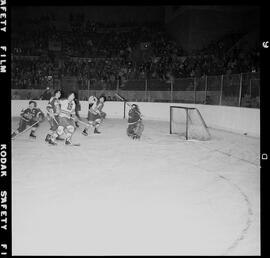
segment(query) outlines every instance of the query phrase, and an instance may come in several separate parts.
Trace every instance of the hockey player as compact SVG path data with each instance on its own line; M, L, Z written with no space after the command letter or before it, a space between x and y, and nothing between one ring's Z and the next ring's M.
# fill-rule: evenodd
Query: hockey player
M47 107L46 106L47 112L47 118L49 122L50 126L49 132L48 133L45 139L45 141L49 143L49 144L56 145L55 139L56 140L64 140L57 135L57 130L59 123L60 103L59 97L60 99L61 95L61 91L59 90L55 90L54 95L49 101Z
M35 101L31 100L30 102L29 100L29 107L25 109L22 109L22 110L20 114L20 118L19 125L18 129L14 132L13 132L11 137L13 138L18 134L22 132L26 129L27 126L32 126L32 128L29 136L35 139L36 137L35 132L40 122L42 122L44 119L44 114L38 107L37 109L37 104Z
M128 114L128 122L127 135L133 139L140 139L141 136L144 129L144 125L143 125L140 111L138 105L134 104L132 104Z
M75 94L76 93L72 92L68 95L67 99L60 100L60 104L59 123L59 127L58 125L57 131L58 135L62 135L64 133L66 134L65 143L67 145L72 145L71 139L73 134L75 130L75 120L74 122L75 116L75 101L74 103Z
M74 101L76 105L75 108L75 115L80 121L81 119L79 112L80 110L81 112L81 106L78 98L78 94L76 92ZM79 127L78 123L76 120L75 123L76 127Z
M101 95L98 100L96 97L90 96L88 101L89 103L88 118L89 124L93 126L95 128L94 131L95 134L99 134L101 133L97 130L101 123L105 118L106 117L106 113L102 111L104 104L106 100L106 96ZM85 128L82 133L83 135L87 136L88 134L88 127L85 127Z
M103 121L106 117L107 114L103 111L102 110L104 106L105 100L106 102L106 98L103 94L101 97L100 95L99 102L97 108L100 112L101 120Z

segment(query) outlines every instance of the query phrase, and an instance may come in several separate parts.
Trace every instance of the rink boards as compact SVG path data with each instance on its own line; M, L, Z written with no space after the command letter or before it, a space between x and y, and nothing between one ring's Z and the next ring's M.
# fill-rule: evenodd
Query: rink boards
M169 121L170 113L169 109L170 105L179 106L195 107L198 108L204 119L208 127L216 129L221 129L226 131L258 137L260 136L260 109L224 106L204 105L189 104L183 103L160 103L138 102L131 102L138 104L145 120L150 120ZM127 117L128 107L124 108L124 102L113 102L106 102L104 109L109 118L120 118ZM27 107L29 100L12 100L11 105L12 117L18 117L21 109ZM88 101L80 101L81 107L80 115L87 117ZM37 101L39 107L44 111L47 103L47 101Z

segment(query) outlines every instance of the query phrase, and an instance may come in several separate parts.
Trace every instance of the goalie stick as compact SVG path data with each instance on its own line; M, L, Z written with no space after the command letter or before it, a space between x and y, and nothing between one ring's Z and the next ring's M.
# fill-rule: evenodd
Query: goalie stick
M119 98L119 99L123 101L130 107L132 106L125 98L121 96L117 93L115 93L115 96ZM142 118L143 116L140 112L136 111L135 112L141 116Z
M123 101L130 107L131 107L131 105L125 98L121 96L117 93L115 93L115 96L119 98L119 99Z

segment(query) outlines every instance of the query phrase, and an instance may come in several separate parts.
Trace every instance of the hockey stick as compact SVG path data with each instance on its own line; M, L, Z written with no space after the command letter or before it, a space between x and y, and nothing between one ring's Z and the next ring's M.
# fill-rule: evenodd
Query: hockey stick
M56 123L58 126L59 124L54 116L51 116Z
M49 117L53 119L56 123L58 126L59 124L56 119L54 115L55 115L55 113L51 114L48 112L47 113L47 119L49 122Z
M79 120L75 120L75 118L71 117L71 119L72 119L76 122L78 122L88 127L91 125L89 124L84 122L78 119Z
M53 115L53 118L57 125L59 125L59 124Z
M78 119L77 122L78 122L88 127L91 126L91 125L82 121Z
M115 96L119 98L119 99L123 101L130 107L132 106L128 101L117 93L115 93ZM141 116L142 118L143 116L140 112L136 111L135 112Z
M27 131L33 127L35 125L41 121L38 121L36 122L29 127L27 128L23 131L17 134L12 138L10 139L14 139L19 135Z
M119 98L119 99L123 101L130 107L131 107L131 104L129 103L128 102L125 98L121 96L117 93L115 93L115 96Z

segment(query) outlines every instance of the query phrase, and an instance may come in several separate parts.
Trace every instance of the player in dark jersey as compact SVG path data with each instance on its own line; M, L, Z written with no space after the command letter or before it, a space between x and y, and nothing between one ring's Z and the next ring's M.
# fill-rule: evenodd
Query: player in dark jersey
M76 92L74 101L76 105L75 108L75 115L80 121L81 119L79 112L80 110L81 112L81 106L79 100L78 95ZM76 127L79 127L78 123L76 120L75 123Z
M128 114L128 122L127 135L133 139L140 139L141 136L144 129L144 126L142 122L141 112L140 111L138 105L134 104L132 104Z
M32 126L32 128L29 136L32 138L36 138L35 132L38 126L39 126L39 122L42 122L44 119L44 114L38 107L37 109L37 104L35 101L31 100L29 103L29 107L25 109L22 109L20 116L19 126L17 130L13 132L11 137L13 138L18 134L22 132L26 129L27 126Z
M60 138L57 133L57 129L59 124L60 102L59 99L61 96L61 91L59 90L55 90L54 95L55 96L51 97L46 108L47 110L47 118L50 125L50 128L48 133L45 139L45 141L49 143L49 144L56 145L56 141L54 140L65 140L61 138Z
M98 100L95 96L94 98L93 96L89 97L89 103L88 118L87 118L90 125L91 125L95 128L94 131L95 134L100 134L100 131L99 133L98 128L103 120L105 119L106 115L106 113L102 111L103 107L106 100L106 96L101 95ZM82 133L83 135L87 136L88 134L88 127L85 127L85 128Z

